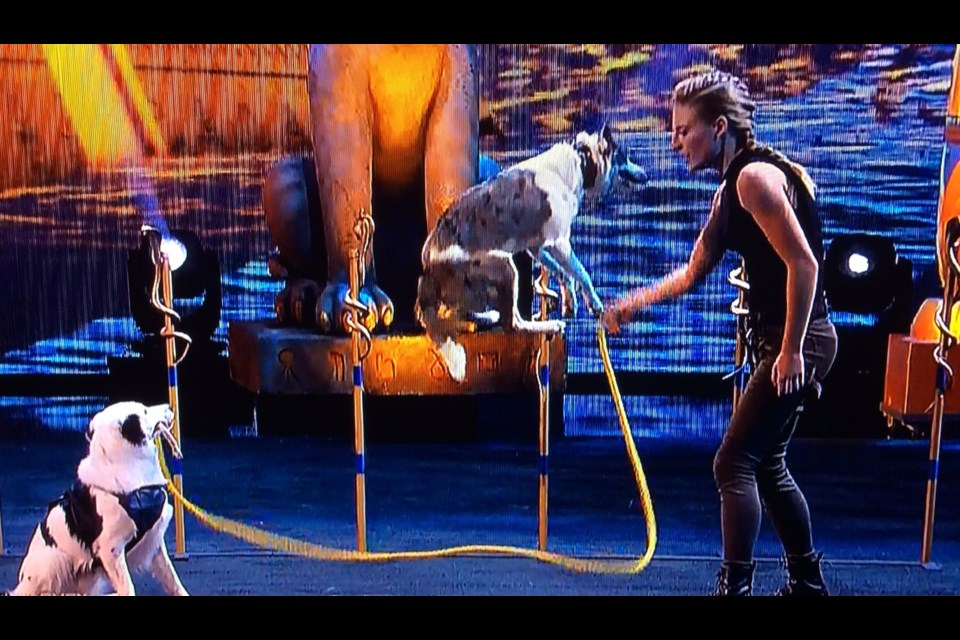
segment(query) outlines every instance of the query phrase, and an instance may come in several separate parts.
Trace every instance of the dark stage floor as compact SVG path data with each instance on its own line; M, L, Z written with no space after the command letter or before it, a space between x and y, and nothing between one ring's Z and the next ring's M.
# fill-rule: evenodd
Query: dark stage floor
M638 439L637 445L653 499L659 539L651 564L641 573L631 576L583 574L524 558L465 557L372 564L320 561L267 552L206 528L187 513L185 537L188 559L176 562L185 586L195 595L697 595L712 588L719 550L718 503L710 471L715 443ZM927 468L927 442L799 438L792 447L792 470L810 500L817 545L825 552L825 577L833 593L843 595L951 595L960 593L960 442L944 441L937 504L932 570L919 565ZM367 534L370 551L421 550L468 544L536 546L538 478L536 444L482 441L456 444L369 444L367 448ZM209 511L278 533L338 548L355 549L354 462L351 442L301 437L185 441L184 481L186 496ZM623 441L616 438L562 439L551 445L549 547L551 551L599 557L640 557L646 548L645 524ZM0 587L11 588L30 535L49 502L67 488L86 443L78 433L0 441L0 492L5 553L0 559ZM771 593L780 585L779 546L766 522L758 546L757 594ZM146 576L135 579L143 594L158 594L158 587Z

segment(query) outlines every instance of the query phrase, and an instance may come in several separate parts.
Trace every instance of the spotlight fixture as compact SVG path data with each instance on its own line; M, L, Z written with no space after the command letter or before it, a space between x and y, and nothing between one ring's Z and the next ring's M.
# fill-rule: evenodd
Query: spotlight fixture
M199 237L194 233L184 230L171 230L162 238L160 248L168 256L172 272L171 276L173 300L173 307L180 316L177 326L177 330L190 336L194 343L210 341L219 324L222 305L222 295L219 259L216 252L202 247ZM151 304L151 292L157 268L152 262L148 237L142 233L140 246L128 253L128 285L130 312L141 332L148 338L157 337L164 325L164 315Z
M825 259L824 287L831 309L862 314L879 314L889 310L897 301L909 305L912 292L912 265L910 261L899 257L893 242L885 237L867 234L850 234L836 237L830 244Z
M196 233L145 225L141 230L139 247L128 251L127 271L130 312L142 336L133 342L121 355L108 357L111 401L136 400L151 404L170 401L170 387L177 389L178 409L183 425L183 434L225 437L230 426L249 423L253 399L230 381L226 352L226 343L213 338L220 321L222 302L222 290L219 258L215 251L204 248ZM176 340L174 354L169 353L171 332ZM171 322L171 328L166 326L165 319ZM171 354L175 359L171 366Z

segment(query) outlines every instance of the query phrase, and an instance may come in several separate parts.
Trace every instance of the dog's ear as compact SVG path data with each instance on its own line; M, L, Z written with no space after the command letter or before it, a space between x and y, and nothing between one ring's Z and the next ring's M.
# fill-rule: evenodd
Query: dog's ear
M606 122L604 122L601 129L599 138L604 142L609 153L611 156L617 149L617 145L614 139L614 134L611 126Z

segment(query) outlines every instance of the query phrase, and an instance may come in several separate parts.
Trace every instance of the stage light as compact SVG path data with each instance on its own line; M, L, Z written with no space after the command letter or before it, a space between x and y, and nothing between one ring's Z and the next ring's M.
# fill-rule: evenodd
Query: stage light
M857 233L834 237L827 248L822 273L824 290L838 337L838 350L820 400L806 408L796 433L816 437L875 437L887 434L886 420L878 407L884 399L884 380L889 334L906 332L910 325L913 309L913 271L911 261L898 255L894 242L887 237ZM834 429L843 424L844 433Z
M859 276L868 273L872 266L869 258L858 253L852 253L848 260L848 270L855 276Z
M196 343L209 341L219 325L222 305L220 262L216 252L203 248L199 238L196 234L185 230L171 230L161 239L160 250L166 253L170 262L171 272L172 307L180 316L175 330L186 334ZM149 235L145 233L141 235L140 247L129 252L128 263L128 290L131 315L142 333L149 338L157 337L164 324L164 315L151 304L151 294L157 267L152 260Z
M161 242L161 252L166 253L170 262L171 271L177 271L183 264L187 257L187 250L182 242L175 238L164 238Z
M231 382L226 354L227 342L213 338L221 317L222 297L220 261L216 252L203 247L197 234L183 230L168 230L162 225L145 225L141 230L139 246L128 252L127 272L130 312L142 337L134 340L122 354L108 357L110 401L135 400L151 404L170 401L170 384L177 384L178 409L184 432L195 436L225 437L231 425L248 423L253 411L253 398ZM166 337L164 308L172 309L175 315L170 315L172 338Z
M892 241L885 237L867 234L851 234L836 237L829 245L824 266L824 288L831 308L835 310L863 314L879 314L885 312L898 302L909 304L912 293L912 265L909 260L899 257Z

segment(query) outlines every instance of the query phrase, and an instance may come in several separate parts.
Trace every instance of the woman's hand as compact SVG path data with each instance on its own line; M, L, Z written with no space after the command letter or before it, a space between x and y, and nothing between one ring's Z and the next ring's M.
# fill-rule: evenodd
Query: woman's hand
M781 351L774 362L771 372L771 380L779 396L787 395L801 390L805 386L804 362L802 353Z
M629 322L632 315L632 311L629 307L627 301L622 300L609 306L601 315L601 322L606 331L612 335L617 335L620 331L621 325Z

